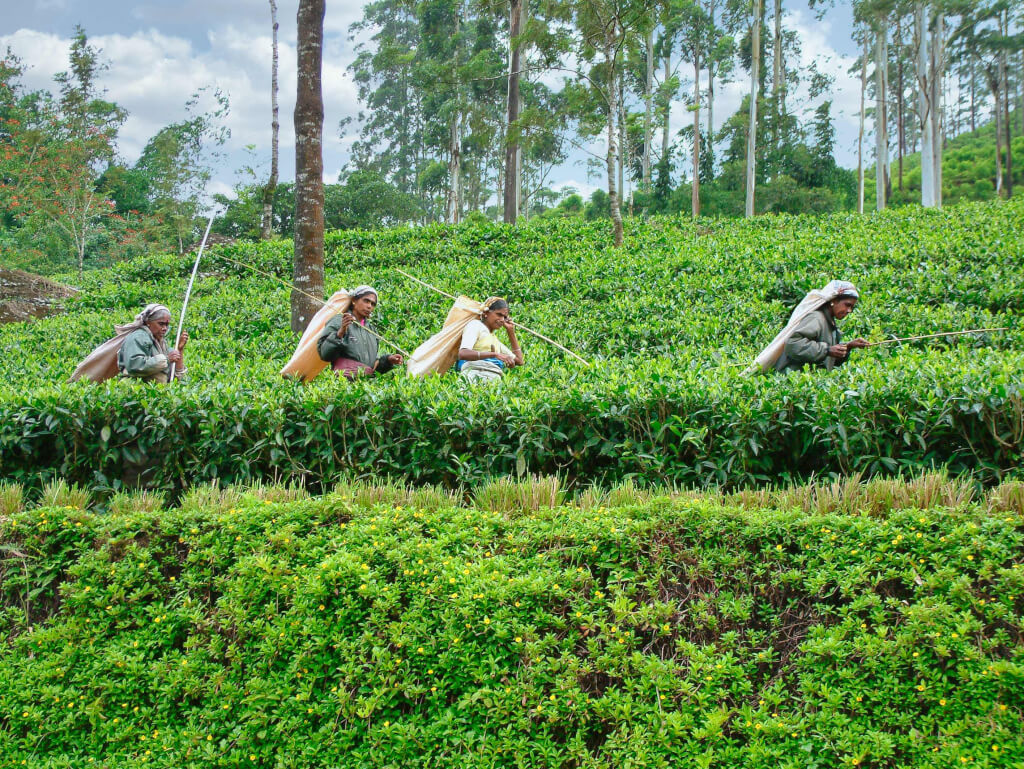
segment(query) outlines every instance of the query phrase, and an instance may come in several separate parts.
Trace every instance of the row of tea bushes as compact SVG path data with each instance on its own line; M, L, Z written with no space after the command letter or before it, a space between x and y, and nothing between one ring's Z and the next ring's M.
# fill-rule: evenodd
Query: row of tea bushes
M881 767L1015 767L1024 761L1024 518L977 509L896 511L877 517L746 510L697 501L656 500L623 508L512 510L503 515L470 508L419 509L381 504L358 506L348 494L284 503L248 499L228 508L196 507L108 516L49 506L0 520L0 753L6 766L59 767L403 767L631 767L722 766L755 769Z
M241 483L274 477L322 490L340 477L394 476L416 484L473 485L495 475L560 474L573 484L614 483L636 476L647 482L695 487L779 484L823 474L889 475L942 467L992 483L1020 468L1024 420L1020 373L1024 367L1022 353L962 353L943 357L907 354L884 365L846 367L826 378L813 374L746 378L736 369L704 369L696 359L683 366L659 359L628 367L604 364L599 377L566 369L548 372L548 379L508 379L501 387L474 388L440 379L397 378L386 386L321 379L308 387L281 381L274 388L224 382L160 388L125 383L64 385L21 392L0 389L0 477L37 487L54 476L105 491L120 487L128 468L151 467L151 486L174 491L206 481Z

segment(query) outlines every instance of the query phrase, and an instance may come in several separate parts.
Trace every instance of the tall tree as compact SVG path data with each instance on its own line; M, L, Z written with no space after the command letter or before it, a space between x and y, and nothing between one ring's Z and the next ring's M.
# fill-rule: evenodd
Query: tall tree
M753 0L751 23L751 91L750 96L746 172L746 185L745 216L752 217L755 213L755 207L757 131L757 117L760 83L760 71L761 45L760 36L763 11L762 0Z
M296 186L293 288L291 296L291 329L300 334L322 303L312 297L324 296L324 201L322 141L324 112L322 89L323 28L325 13L325 0L299 0L297 14L297 92L294 119L296 150Z
M520 191L520 151L517 122L520 110L520 101L521 37L523 29L523 17L525 13L526 0L509 0L509 64L507 96L507 111L503 201L503 218L506 223L515 224L518 215Z
M271 159L271 167L269 179L263 188L261 238L268 241L272 236L273 204L278 177L279 137L278 76L279 55L278 50L278 35L279 25L277 19L277 9L275 0L269 0L272 25L272 64L271 87L272 122Z
M918 88L918 117L921 135L922 202L925 207L942 207L942 157L941 88L945 62L944 42L945 21L941 8L925 0L916 0L914 11L914 38L916 53L916 73Z

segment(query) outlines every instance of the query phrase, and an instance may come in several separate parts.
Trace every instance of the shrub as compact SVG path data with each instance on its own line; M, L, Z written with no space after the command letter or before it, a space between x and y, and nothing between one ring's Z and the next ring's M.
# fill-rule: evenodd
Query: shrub
M249 499L225 511L189 508L112 517L54 507L23 512L0 524L0 752L8 765L138 767L334 766L367 767L736 766L905 767L1012 766L1024 761L1020 721L1024 706L1024 518L977 507L892 512L878 516L744 510L689 498L620 508L514 510L510 516L469 508L426 511L382 504L362 507L333 495L289 504Z

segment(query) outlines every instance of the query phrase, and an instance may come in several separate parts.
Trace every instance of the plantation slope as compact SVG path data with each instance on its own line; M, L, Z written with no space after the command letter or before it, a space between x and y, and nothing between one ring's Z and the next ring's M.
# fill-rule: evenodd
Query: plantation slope
M145 456L157 467L153 483L173 493L201 481L244 482L254 478L295 478L323 491L340 476L392 475L418 483L463 484L506 473L564 473L571 481L612 483L636 475L653 482L737 486L852 472L872 474L940 467L993 482L1019 470L1024 438L1024 325L1024 199L930 210L908 208L865 216L761 217L749 221L664 218L628 221L625 247L611 249L605 223L547 220L516 228L487 224L333 233L327 239L328 290L370 282L380 289L379 326L382 334L410 351L438 328L450 302L398 274L400 268L455 293L508 296L516 319L582 353L594 365L587 367L524 333L527 365L488 391L466 388L456 375L416 382L398 374L353 384L325 375L306 388L282 380L277 372L293 351L287 288L271 277L290 278L293 248L289 242L240 243L215 249L202 266L188 314L190 384L168 388L64 382L80 359L148 301L164 301L177 312L192 263L188 257L154 256L85 276L66 316L0 327L0 476L36 487L55 475L106 492L121 486L124 466ZM858 350L849 365L834 373L744 378L741 370L778 331L803 293L837 276L854 279L864 299L843 325L845 335L874 339L1004 326L1005 331Z
M892 512L884 517L824 516L769 510L747 512L702 501L660 501L609 510L565 508L506 516L474 510L360 506L338 495L283 505L250 500L233 509L191 509L101 517L68 508L40 508L0 522L2 612L0 622L0 751L5 765L137 767L638 767L1013 767L1024 763L1024 518L977 509Z

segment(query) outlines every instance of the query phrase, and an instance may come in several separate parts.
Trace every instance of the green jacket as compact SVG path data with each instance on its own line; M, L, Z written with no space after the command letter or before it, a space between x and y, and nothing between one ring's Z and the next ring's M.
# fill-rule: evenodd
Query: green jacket
M168 361L166 344L157 342L148 328L143 327L134 331L126 338L118 352L117 363L122 376L149 381L168 382L170 373L170 365ZM175 379L184 373L181 366L176 366Z
M317 339L317 348L320 358L328 363L332 363L340 358L352 359L372 368L376 362L376 370L378 374L387 372L393 368L386 355L379 355L378 339L356 321L350 323L343 337L339 338L337 334L341 326L343 315L339 314L330 319ZM369 329L376 330L372 324L368 323Z
M840 360L828 355L829 348L841 342L841 334L832 316L823 309L811 313L800 323L786 342L783 353L775 365L775 371L785 371L798 370L809 364L830 370L844 363L846 359Z

